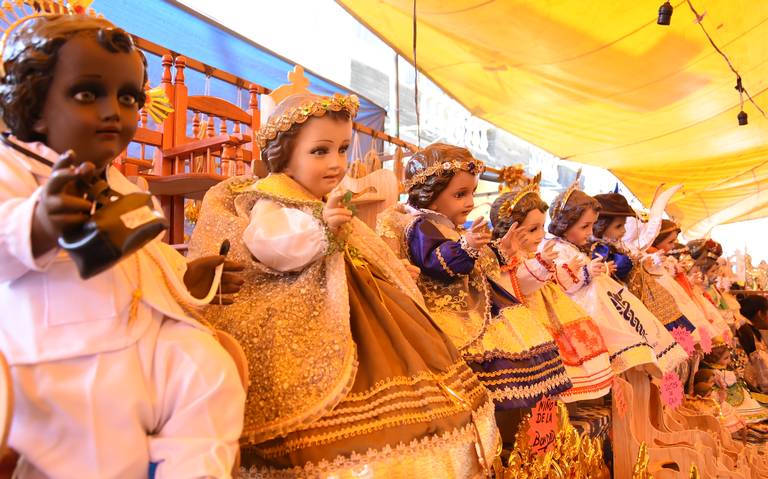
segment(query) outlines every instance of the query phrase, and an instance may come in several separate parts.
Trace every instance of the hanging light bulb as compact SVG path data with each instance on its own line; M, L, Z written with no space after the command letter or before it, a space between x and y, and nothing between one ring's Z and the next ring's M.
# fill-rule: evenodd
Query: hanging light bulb
M669 1L667 1L659 7L658 14L657 24L662 25L666 25L664 26L670 25L672 13L673 13L673 8Z
M739 126L743 126L748 124L748 117L747 113L742 110L738 113L737 117Z

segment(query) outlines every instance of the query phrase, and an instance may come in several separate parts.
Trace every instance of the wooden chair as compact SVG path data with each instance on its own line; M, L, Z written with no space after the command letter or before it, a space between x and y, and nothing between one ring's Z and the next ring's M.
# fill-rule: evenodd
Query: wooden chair
M168 53L162 57L163 72L161 83L175 110L165 121L160 132L140 130L135 140L142 145L155 146L151 174L145 174L151 192L160 197L166 216L171 224L168 240L171 244L184 243L184 202L186 198L200 200L211 186L230 176L254 173L258 176L265 176L265 170L259 161L253 161L257 156L258 149L254 137L259 125L258 95L268 90L252 83L248 85L249 98L247 111L219 97L204 95L190 95L185 80L185 70L188 66L188 58L181 56L173 58ZM126 163L147 168L148 162L143 159L127 159ZM240 84L244 83L241 79L227 76L228 80ZM204 115L208 118L204 123L200 118ZM187 120L191 115L191 125ZM198 62L189 61L197 66ZM146 169L138 172L146 173Z
M620 377L614 378L614 394L623 394L628 406L622 418L614 400L613 413L614 471L617 478L631 477L633 461L638 455L641 444L645 442L650 458L649 470L656 479L673 478L688 478L689 472L694 464L704 477L723 478L745 478L740 474L725 470L712 463L712 459L707 459L707 451L701 452L687 444L663 444L663 441L657 441L658 436L646 426L649 417L643 415L643 410L648 408L642 404L648 400L642 393L641 380L648 381L642 373L630 371L627 376L631 383ZM641 394L635 395L636 386Z

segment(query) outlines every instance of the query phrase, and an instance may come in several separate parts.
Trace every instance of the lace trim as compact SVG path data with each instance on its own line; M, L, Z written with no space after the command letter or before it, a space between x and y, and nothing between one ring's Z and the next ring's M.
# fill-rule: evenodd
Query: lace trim
M327 418L351 414L357 414L369 411L377 408L385 403L399 399L417 398L432 393L438 393L442 394L444 390L439 386L432 384L428 384L417 388L404 391L391 392L382 397L375 400L367 402L360 406L344 407L346 402L344 401L334 410L324 417ZM467 385L465 380L460 377L456 377L447 385L450 387L465 390ZM471 381L473 384L477 381Z
M444 271L451 277L456 277L457 275L448 265L443 256L439 245L435 250L436 255L439 262Z
M428 422L447 417L466 410L456 404L444 407L432 409L428 412L416 413L406 413L384 418L362 425L352 426L333 431L286 440L284 443L271 447L260 448L264 457L270 459L286 455L301 449L318 446L340 440L371 433L388 428L424 422Z
M469 245L466 237L462 235L459 241L460 248L469 256L473 259L478 259L480 256L480 251L477 249Z
M487 386L493 386L503 384L527 382L535 381L549 375L555 374L560 375L565 374L565 369L561 366L556 368L546 370L539 373L522 377L508 377L496 379L487 379L481 378L482 383ZM514 370L507 370L508 375L516 371Z
M393 447L388 445L380 449L370 449L363 454L354 452L348 456L338 456L332 461L323 460L318 462L281 470L262 467L240 468L239 477L243 479L287 479L333 477L343 479L361 477L361 471L366 471L370 476L381 477L440 477L446 479L457 479L481 477L482 469L478 455L477 430L480 430L483 447L486 451L495 451L499 441L494 415L494 403L490 400L472 414L477 427L471 423L440 434L435 434L413 440L407 444L402 442Z
M431 380L438 382L442 381L444 382L458 371L460 371L459 377L471 376L471 371L463 361L457 361L445 372L441 374L436 374L430 371L424 371L412 376L399 376L385 379L378 382L370 389L364 392L349 394L344 400L345 403L356 401L365 401L386 389L395 386L412 386L422 381Z
M531 386L517 387L507 387L489 390L489 395L496 401L523 398L531 398L542 394L570 382L566 374L564 372L556 376L540 383Z
M480 378L491 378L503 375L512 372L516 373L529 372L552 366L561 362L559 357L555 357L551 359L534 366L526 368L522 368L506 369L501 370L492 372L476 372L476 375Z

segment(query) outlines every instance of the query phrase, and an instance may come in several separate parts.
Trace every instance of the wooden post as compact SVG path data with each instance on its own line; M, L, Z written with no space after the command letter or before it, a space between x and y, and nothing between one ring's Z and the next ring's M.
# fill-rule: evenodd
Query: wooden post
M153 160L153 174L160 176L167 176L172 174L173 170L173 160L168 160L164 159L162 151L173 147L174 143L174 126L178 113L174 112L167 117L161 126L162 138L161 146L154 149ZM173 64L173 57L169 54L164 54L161 61L162 67L161 86L170 102L175 106L175 89L172 83L172 75L171 68ZM160 196L160 201L166 218L172 225L173 211L173 199L169 196ZM169 243L171 242L171 231L164 236L163 240Z
M248 113L251 117L251 124L247 127L252 137L251 148L254 168L252 174L258 177L265 177L267 174L267 170L266 165L261 161L260 154L260 150L256 138L256 134L258 133L260 126L260 113L258 105L258 89L257 85L251 83L249 86L249 106Z

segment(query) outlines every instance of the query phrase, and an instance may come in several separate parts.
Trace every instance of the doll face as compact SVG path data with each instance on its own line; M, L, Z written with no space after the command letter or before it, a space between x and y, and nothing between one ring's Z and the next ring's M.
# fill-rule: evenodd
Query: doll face
M582 246L586 245L593 232L593 226L598 217L598 213L591 208L584 211L580 218L565 232L564 237L567 240L577 246Z
M316 197L321 199L333 190L340 182L345 175L347 158L346 154L351 141L352 131L352 120L339 120L328 117L317 117L309 120L299 129L290 158L283 172L292 178Z
M521 242L521 248L524 253L533 253L537 251L538 246L544 238L545 234L544 228L545 220L545 214L539 210L534 208L530 211L527 214L520 226L521 226L524 235Z
M603 234L604 239L616 241L621 240L626 232L625 226L626 222L626 217L616 217L613 218Z
M660 250L665 252L669 252L674 248L677 237L677 232L676 231L667 233L666 237L659 243L655 246Z
M78 162L91 161L100 172L128 145L137 130L139 98L143 91L144 69L141 58L136 51L114 53L105 49L92 37L81 35L72 38L60 48L52 79L40 117L34 125L34 130L45 137L47 146L60 154L72 148Z
M477 188L479 177L465 171L458 171L454 175L446 187L429 206L429 208L446 216L457 226L464 224L468 216L474 208L474 200L473 195Z

